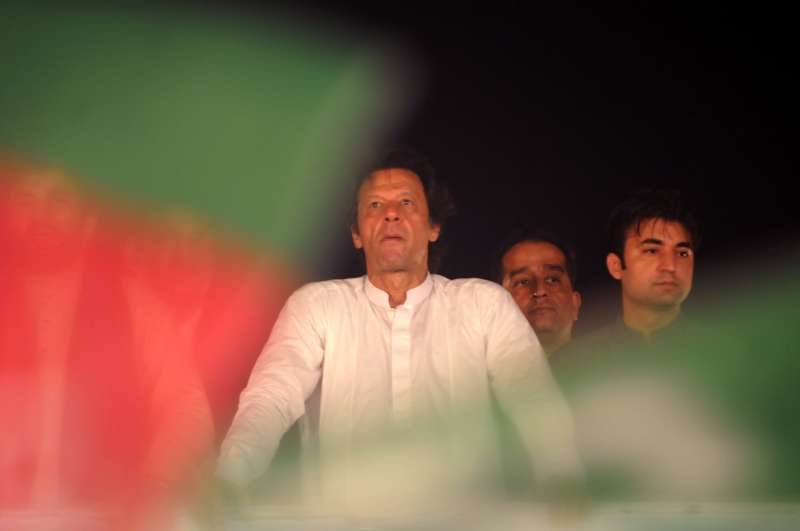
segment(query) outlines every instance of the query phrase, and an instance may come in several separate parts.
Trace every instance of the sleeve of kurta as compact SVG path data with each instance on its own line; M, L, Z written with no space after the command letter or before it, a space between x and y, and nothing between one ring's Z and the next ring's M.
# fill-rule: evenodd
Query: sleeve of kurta
M324 348L324 332L315 310L320 304L314 285L308 285L294 293L288 300L278 318L268 341L256 362L246 387L240 396L238 409L231 426L222 444L216 474L224 480L240 486L245 486L261 475L269 465L284 434L305 411L305 402L319 382Z
M553 378L543 350L533 330L509 294L499 287L492 295L495 300L482 305L483 321L486 325L488 371L491 385L500 406L518 431L534 465L536 480L540 483L563 478L578 478L583 476L574 436L574 425L570 410Z

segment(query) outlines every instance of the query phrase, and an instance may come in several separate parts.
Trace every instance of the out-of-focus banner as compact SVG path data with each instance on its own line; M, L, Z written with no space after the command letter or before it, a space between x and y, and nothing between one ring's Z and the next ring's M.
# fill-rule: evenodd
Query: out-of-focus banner
M0 441L0 529L66 529L87 527L76 515L87 514L104 529L157 529L205 466L236 407L236 397L293 281L279 263L231 246L187 213L175 211L146 217L124 212L85 194L70 176L50 168L0 157L0 291L0 423L8 428Z
M350 177L365 153L370 151L402 106L398 94L407 98L413 91L411 77L387 47L314 20L263 11L257 20L209 9L93 6L71 7L57 3L44 7L13 1L0 7L0 148L59 167L121 195L156 206L176 206L196 210L226 228L237 230L291 259L317 259L327 238L343 229L323 222L351 193L341 180Z
M794 307L800 291L797 263L799 246L794 243L774 250L769 259L718 267L716 278L705 277L707 299L695 302L690 313L681 316L677 324L644 342L619 328L603 330L580 338L580 354L554 362L555 371L573 409L591 493L596 500L626 500L762 503L797 503L800 498L800 462L796 450L800 442L800 426L796 421L800 390L796 384L799 373L800 316Z

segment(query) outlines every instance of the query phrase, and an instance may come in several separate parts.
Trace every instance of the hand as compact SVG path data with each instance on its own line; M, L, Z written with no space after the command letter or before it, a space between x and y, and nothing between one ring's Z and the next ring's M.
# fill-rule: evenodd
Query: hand
M211 473L207 473L197 490L197 494L191 507L191 513L199 528L206 531L224 531L226 527L225 520L235 519L239 517L246 511L250 504L250 497L247 489L216 477Z
M554 477L542 484L539 490L546 507L551 524L556 528L566 528L573 527L587 518L590 510L589 502L583 482L579 479L568 477Z

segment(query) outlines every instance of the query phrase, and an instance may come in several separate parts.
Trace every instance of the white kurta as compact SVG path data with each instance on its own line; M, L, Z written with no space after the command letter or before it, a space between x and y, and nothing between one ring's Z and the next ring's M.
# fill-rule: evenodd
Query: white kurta
M367 277L311 283L296 291L287 302L241 396L239 408L222 447L218 473L227 480L243 484L261 475L270 462L282 436L305 411L306 401L319 383L319 438L323 459L330 449L352 440L355 435L369 433L377 423L388 421L392 425L408 425L415 419L447 419L469 407L475 418L488 419L490 386L521 432L539 472L574 470L577 463L572 440L572 425L563 400L553 382L543 352L534 332L507 292L497 284L478 279L450 280L438 275L429 275L424 283L408 292L405 304L390 308L388 295L371 284Z

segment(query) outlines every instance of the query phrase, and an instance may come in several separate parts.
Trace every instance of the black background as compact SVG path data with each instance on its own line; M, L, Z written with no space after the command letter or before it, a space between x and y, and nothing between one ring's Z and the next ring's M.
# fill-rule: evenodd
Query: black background
M641 188L679 188L699 219L704 241L698 256L695 291L725 268L752 257L766 257L777 248L796 245L799 224L794 205L795 101L797 94L795 41L788 11L775 7L722 3L682 4L664 3L582 7L529 6L523 3L443 6L400 3L329 4L307 2L274 4L238 3L224 8L256 16L274 8L318 18L334 30L384 35L405 45L421 62L427 84L412 114L386 140L387 144L409 144L428 156L455 196L459 213L445 230L449 250L440 272L450 277L490 276L493 254L500 240L517 226L549 226L573 242L578 252L579 283L589 314L598 297L616 297L614 284L605 270L605 222L612 207L629 191ZM346 251L319 274L326 278L353 275L353 261ZM340 245L349 245L345 230Z

